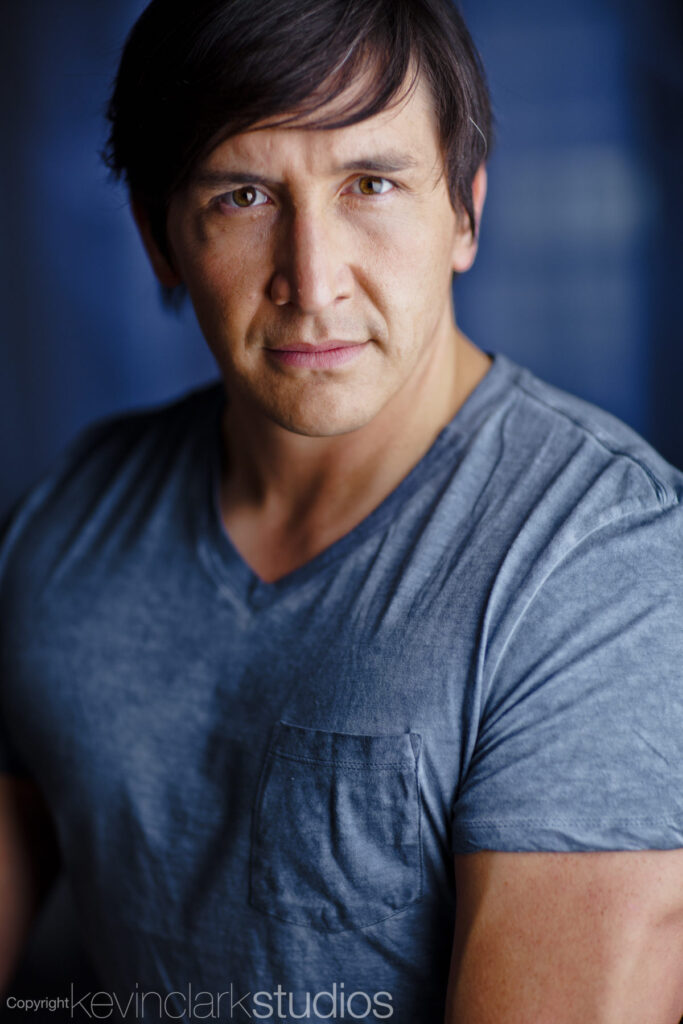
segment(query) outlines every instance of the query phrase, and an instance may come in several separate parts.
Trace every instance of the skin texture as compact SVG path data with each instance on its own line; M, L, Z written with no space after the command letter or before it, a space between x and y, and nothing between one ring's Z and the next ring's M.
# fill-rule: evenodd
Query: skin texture
M446 1024L615 1024L677 1024L683 1015L683 850L562 853L499 853L488 851L455 857L458 906Z

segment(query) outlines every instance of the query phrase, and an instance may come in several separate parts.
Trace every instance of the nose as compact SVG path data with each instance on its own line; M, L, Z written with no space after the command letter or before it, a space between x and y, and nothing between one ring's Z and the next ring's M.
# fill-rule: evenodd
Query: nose
M340 249L340 239L334 229L318 211L296 211L291 214L282 228L282 234L276 260L276 269L270 283L271 300L278 306L292 304L305 314L317 314L338 300L349 297L352 278L350 269L343 259Z

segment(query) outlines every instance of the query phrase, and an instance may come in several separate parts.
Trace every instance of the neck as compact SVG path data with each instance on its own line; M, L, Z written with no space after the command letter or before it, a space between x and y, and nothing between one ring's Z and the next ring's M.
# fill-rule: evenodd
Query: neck
M225 469L222 482L221 503L224 521L234 543L263 578L275 578L311 557L354 527L381 503L419 461L488 370L491 361L454 327L447 343L407 383L368 424L354 431L333 437L310 437L294 434L246 407L239 397L231 398L224 420ZM267 555L260 566L255 565L258 543L249 541L252 533L273 538L272 549L280 552L277 567Z

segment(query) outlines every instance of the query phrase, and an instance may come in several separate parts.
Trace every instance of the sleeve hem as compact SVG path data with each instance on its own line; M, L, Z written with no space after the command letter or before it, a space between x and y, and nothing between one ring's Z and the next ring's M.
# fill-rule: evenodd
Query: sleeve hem
M683 848L683 822L672 819L632 819L541 822L532 820L521 820L516 822L470 821L459 821L452 828L453 853L467 853L482 850L494 850L504 852L559 852L604 851L658 849L663 850Z

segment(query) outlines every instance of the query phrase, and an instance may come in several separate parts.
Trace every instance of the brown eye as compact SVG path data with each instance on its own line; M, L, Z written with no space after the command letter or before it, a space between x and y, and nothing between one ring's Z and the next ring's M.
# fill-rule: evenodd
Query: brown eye
M221 196L219 201L221 205L234 208L239 208L243 209L255 207L267 204L269 200L266 194L256 187L251 185L246 185L233 190Z
M255 187L248 186L235 190L232 194L235 204L241 207L247 207L251 206L255 203L257 195Z
M360 193L364 195L379 195L389 191L393 188L392 183L386 179L380 177L370 176L363 176L357 180L357 186Z

